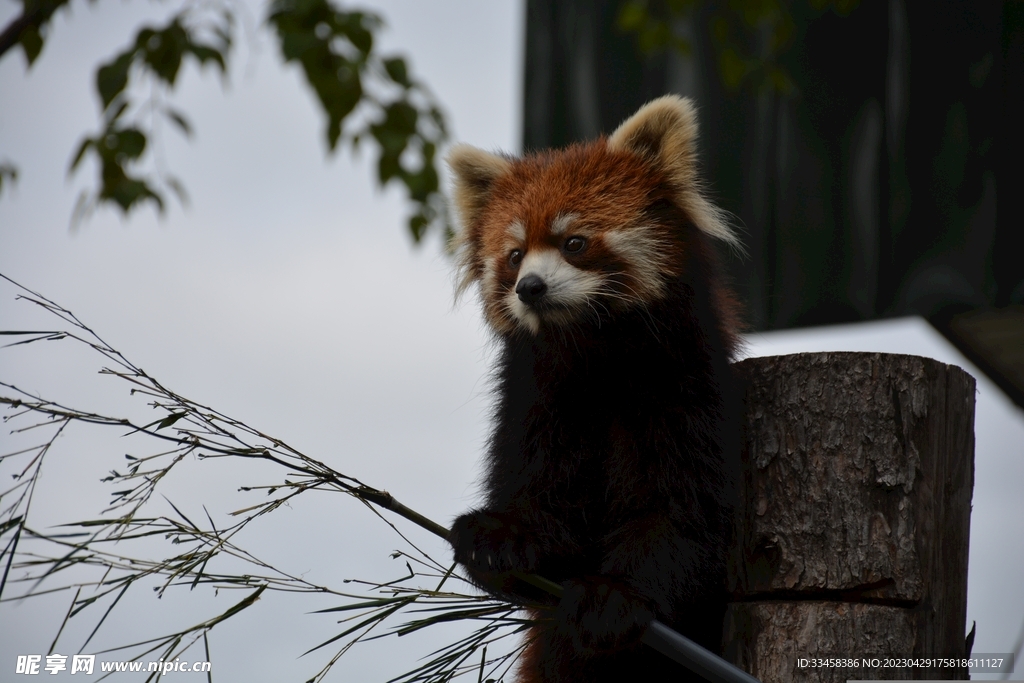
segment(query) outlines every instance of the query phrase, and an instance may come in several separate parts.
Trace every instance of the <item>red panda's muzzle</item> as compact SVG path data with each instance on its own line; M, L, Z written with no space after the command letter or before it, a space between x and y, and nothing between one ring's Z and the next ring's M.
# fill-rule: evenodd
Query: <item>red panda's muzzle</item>
M517 283L515 291L521 301L526 304L532 306L538 303L544 296L548 289L547 285L541 277L532 274L524 277Z
M576 323L606 308L600 301L606 288L605 276L570 264L558 250L549 248L528 249L519 267L520 276L514 286L504 290L503 304L512 321L536 334L543 325L565 326Z

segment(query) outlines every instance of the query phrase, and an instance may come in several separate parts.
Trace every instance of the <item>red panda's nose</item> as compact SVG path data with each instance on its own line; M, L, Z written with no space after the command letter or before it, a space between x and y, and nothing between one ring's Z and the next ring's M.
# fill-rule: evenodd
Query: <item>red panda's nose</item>
M547 290L547 285L539 276L531 274L524 277L518 282L515 290L520 300L529 305L534 304L542 298Z

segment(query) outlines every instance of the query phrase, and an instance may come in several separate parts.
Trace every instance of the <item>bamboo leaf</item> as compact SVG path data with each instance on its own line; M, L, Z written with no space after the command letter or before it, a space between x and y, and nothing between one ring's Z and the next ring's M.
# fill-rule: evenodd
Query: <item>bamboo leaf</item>
M158 425L155 429L159 430L171 426L182 418L187 416L188 412L184 412L173 413L159 421Z
M313 614L329 613L370 608L374 608L396 603L408 604L415 601L416 597L395 597L393 598L384 598L354 603L346 605L314 611Z

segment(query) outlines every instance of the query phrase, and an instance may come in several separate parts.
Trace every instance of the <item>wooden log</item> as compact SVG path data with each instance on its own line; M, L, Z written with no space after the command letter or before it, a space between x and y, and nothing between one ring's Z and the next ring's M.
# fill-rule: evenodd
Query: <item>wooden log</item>
M970 504L973 486L973 425L975 380L962 369L917 356L858 353L816 353L748 359L734 365L745 385L745 424L742 491L728 585L734 600L727 614L724 643L726 656L764 681L843 680L850 678L967 678L966 669L923 669L844 672L840 679L823 670L797 670L796 658L888 656L964 656Z
M914 650L917 631L914 611L903 608L861 603L801 601L758 601L732 604L726 623L726 631L732 642L729 659L742 668L751 672L763 683L782 681L797 683L844 683L850 679L874 679L911 680L910 671L902 667L845 666L811 667L810 659L856 658L859 662L870 653L908 653ZM797 664L801 657L809 661L803 668Z

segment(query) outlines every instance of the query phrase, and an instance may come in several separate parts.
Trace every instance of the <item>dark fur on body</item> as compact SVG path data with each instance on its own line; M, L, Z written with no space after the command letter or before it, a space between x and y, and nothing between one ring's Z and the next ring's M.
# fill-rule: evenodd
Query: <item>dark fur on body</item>
M535 335L520 333L504 338L496 373L498 397L482 509L459 517L452 528L456 557L481 587L522 603L544 602L548 596L512 577L509 570L532 572L567 586L566 595L553 611L536 611L542 621L523 667L524 680L568 681L619 681L641 674L685 681L690 672L637 642L646 623L655 617L715 652L719 647L724 600L724 563L736 478L734 428L725 419L733 402L728 364L733 341L722 333L711 301L713 260L706 239L691 227L687 230L692 246L685 276L672 283L669 296L649 307L586 322L575 329L546 329Z

